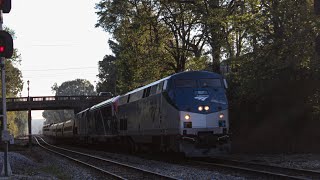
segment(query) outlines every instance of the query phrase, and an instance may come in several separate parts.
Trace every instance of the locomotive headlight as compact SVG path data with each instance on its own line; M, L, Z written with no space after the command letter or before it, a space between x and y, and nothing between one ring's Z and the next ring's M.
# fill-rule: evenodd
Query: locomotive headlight
M209 106L205 106L204 108L207 112L210 108Z
M199 111L202 111L203 109L202 105L201 107L200 105L198 108Z
M225 118L224 117L224 114L220 114L219 117L221 119Z
M189 120L190 119L190 115L186 114L185 117L186 120Z

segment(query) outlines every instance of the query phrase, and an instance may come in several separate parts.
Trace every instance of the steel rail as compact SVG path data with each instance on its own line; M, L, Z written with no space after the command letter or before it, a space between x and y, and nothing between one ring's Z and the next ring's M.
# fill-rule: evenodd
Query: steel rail
M132 169L143 173L147 174L163 179L168 179L177 180L177 178L172 177L168 176L158 173L147 170L140 168L136 167L126 164L118 162L112 160L99 157L84 153L71 150L59 147L49 144L41 137L39 137L46 145L59 149L65 151L81 155L92 158L106 162L115 164L123 167Z
M274 169L288 173L301 175L302 174L307 175L313 177L317 177L315 178L320 179L320 171L311 170L298 168L293 168L277 166L269 165L268 164L256 163L242 161L229 159L216 158L212 158L208 160L211 162L218 161L222 161L233 164L242 164L246 166L251 166L262 169Z
M303 179L320 178L320 172L311 170L292 168L282 167L263 164L246 162L242 161L226 159L218 158L208 158L206 159L200 158L201 160L197 159L199 158L193 158L199 160L189 160L189 162L209 166L207 165L213 166L232 169L237 170L266 175L280 178L285 179Z
M61 153L48 148L43 146L38 140L37 137L34 137L34 138L39 146L49 151L62 156L67 158L76 162L90 167L94 169L107 174L112 176L113 177L117 179L126 180L126 178L124 178L113 173L100 168L87 163L71 157Z
M250 173L261 174L265 175L279 178L284 179L288 179L303 180L307 180L310 178L305 178L293 176L291 176L283 174L266 171L253 169L251 168L246 168L237 166L229 165L214 163L205 162L197 161L191 161L195 163L210 166L208 165L212 166L224 168L231 169L239 171L249 172Z

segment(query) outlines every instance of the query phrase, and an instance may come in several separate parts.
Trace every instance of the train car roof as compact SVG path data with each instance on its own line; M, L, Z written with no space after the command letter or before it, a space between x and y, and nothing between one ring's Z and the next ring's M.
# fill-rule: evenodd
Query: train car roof
M77 113L78 114L82 113L88 110L90 108L87 108Z
M128 93L121 95L122 96L128 95L136 92L149 87L159 83L160 82L168 79L172 76L167 76L169 77L166 77L157 81L151 83L146 85L133 90L128 92Z
M94 110L101 107L108 105L115 101L120 97L128 95L139 91L146 88L150 87L159 83L163 81L171 78L175 79L176 78L190 78L195 76L195 75L199 76L200 74L202 77L209 78L220 78L223 76L221 75L213 72L205 71L187 71L183 72L177 73L167 77L163 78L159 80L146 85L133 90L128 92L125 94L111 98L93 106L82 111L76 114L82 113L88 110Z
M115 96L117 97L114 97L110 99L104 101L91 107L90 110L92 110L105 106L110 104L117 100L119 97L120 96Z
M177 73L159 80L146 85L133 90L128 92L128 93L121 95L122 96L128 95L139 91L143 89L147 88L156 84L158 84L158 83L171 78L175 79L176 78L185 78L187 79L195 76L195 75L199 76L200 74L202 77L209 78L220 78L223 76L217 73L206 71L186 71L184 72Z

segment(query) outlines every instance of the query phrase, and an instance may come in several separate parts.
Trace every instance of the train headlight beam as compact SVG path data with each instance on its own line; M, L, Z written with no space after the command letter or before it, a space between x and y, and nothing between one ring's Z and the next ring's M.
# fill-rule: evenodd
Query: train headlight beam
M224 118L224 114L221 113L219 116L220 119L223 119Z

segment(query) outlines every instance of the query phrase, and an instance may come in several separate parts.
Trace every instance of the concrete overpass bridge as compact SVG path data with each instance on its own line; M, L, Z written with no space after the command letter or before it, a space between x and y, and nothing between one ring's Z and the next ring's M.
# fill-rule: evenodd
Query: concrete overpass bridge
M74 110L74 113L77 113L83 110L110 98L111 97L105 96L38 96L36 97L24 97L10 98L6 98L7 111L28 111L28 123L29 141L31 145L31 110L58 110L67 109ZM2 111L2 99L0 99L0 111Z
M108 97L106 96L44 96L38 97L24 97L10 98L6 98L7 104L7 111L16 111L39 110L51 110L72 109L77 113L84 109L85 109L101 102L108 99ZM0 100L0 109L2 109L2 100Z

